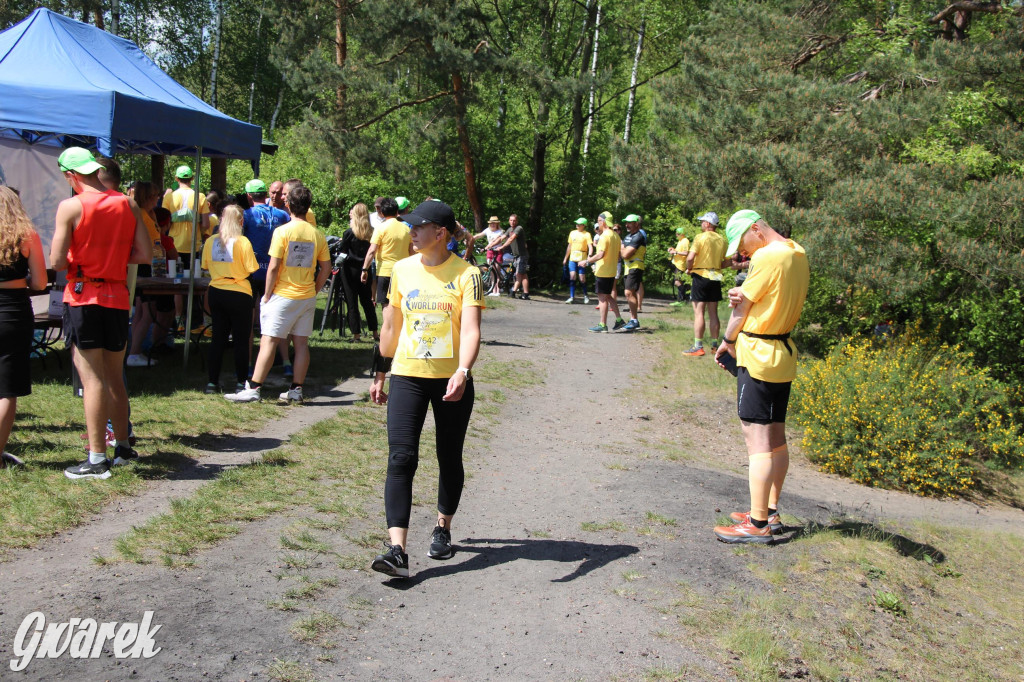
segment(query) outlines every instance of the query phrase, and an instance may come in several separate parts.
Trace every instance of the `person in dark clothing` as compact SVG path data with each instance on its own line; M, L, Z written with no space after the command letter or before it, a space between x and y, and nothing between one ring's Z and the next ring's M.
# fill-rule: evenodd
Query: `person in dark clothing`
M367 205L357 202L350 211L350 227L344 232L341 242L341 252L346 255L341 268L341 273L345 296L352 341L357 342L361 340L361 326L358 306L361 305L367 321L367 326L375 341L379 339L377 318L372 299L371 283L361 281L361 271L370 243L373 232L370 222Z

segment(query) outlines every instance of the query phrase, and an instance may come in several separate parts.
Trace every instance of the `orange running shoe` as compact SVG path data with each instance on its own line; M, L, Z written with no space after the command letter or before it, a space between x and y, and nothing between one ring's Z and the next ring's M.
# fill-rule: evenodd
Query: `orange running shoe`
M784 529L778 513L768 515L768 526L773 534L781 532ZM750 521L750 511L746 512L734 512L729 515L730 519L736 523L746 523Z
M683 355L695 357L704 356L705 354L703 347L692 346L689 350L683 352Z
M770 544L774 542L774 538L768 525L763 528L758 528L748 521L730 526L718 526L714 528L714 532L719 540L730 544L737 543L751 543Z

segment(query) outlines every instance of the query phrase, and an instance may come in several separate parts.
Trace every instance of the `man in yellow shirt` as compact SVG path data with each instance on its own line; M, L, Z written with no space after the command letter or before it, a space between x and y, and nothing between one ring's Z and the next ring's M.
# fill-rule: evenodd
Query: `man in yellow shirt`
M637 315L640 310L647 243L646 236L640 229L641 217L635 214L630 214L623 219L627 232L627 236L622 238L620 252L625 272L625 291L630 313L630 321L623 327L623 331L634 331L640 327Z
M195 192L192 187L193 171L188 165L181 165L176 170L176 177L178 188L165 194L162 205L171 213L172 225L168 234L173 240L183 269L190 269L193 254L201 249L201 244L198 240L193 244L192 224L194 211L199 210L199 225L201 234L209 233L209 221L210 207L205 195L198 193L198 205Z
M724 367L735 362L737 378L737 407L749 458L749 485L751 504L749 512L735 512L730 515L736 525L715 527L715 534L722 541L732 543L748 542L769 543L782 527L778 513L778 500L788 470L789 456L785 433L785 422L792 381L796 376L797 350L790 336L800 317L809 285L809 267L805 251L800 245L778 233L755 211L743 210L734 214L727 225L728 256L737 252L750 257L749 274L742 286L731 289L727 294L733 310L723 340L716 353L716 361Z
M375 301L383 308L387 307L391 275L395 263L413 254L410 226L397 218L399 210L396 200L386 196L381 202L379 210L386 220L372 235L369 248L363 262L361 277L362 282L369 281L371 265L375 260L377 264L377 279Z
M702 230L694 239L687 256L686 271L692 278L691 299L694 311L694 345L682 354L689 356L704 356L703 337L705 329L705 312L707 314L712 340L712 350L716 348L720 327L718 305L722 298L722 275L721 270L726 249L726 241L716 232L719 221L717 214L713 212L708 212L698 218Z
M609 307L614 311L616 319L613 330L617 331L626 325L620 314L616 299L614 295L615 278L621 247L621 240L618 234L612 229L605 229L601 234L594 254L583 261L584 266L597 263L595 271L595 289L599 298L600 323L588 330L595 333L608 332L607 319Z
M669 305L678 308L683 306L685 302L689 300L686 283L683 278L685 277L687 255L689 250L690 241L685 234L685 228L679 227L676 231L678 241L675 248L669 247L668 252L672 257L671 261L674 271L674 285L676 289L676 300Z
M587 295L585 273L585 268L581 263L593 253L593 240L587 229L588 221L581 217L575 221L576 227L569 234L563 265L568 267L570 292L569 297L564 303L573 304L575 297L575 286L578 279L582 288L584 305L591 301Z
M291 338L294 344L293 378L290 389L279 396L279 403L303 402L302 386L309 366L308 338L312 331L316 304L316 294L324 285L331 272L330 254L323 233L303 219L308 211L312 196L308 188L300 185L290 190L286 202L292 220L275 229L269 252L271 257L260 314L261 340L258 356L252 378L243 390L224 397L234 402L260 401L260 388L270 370L278 344Z

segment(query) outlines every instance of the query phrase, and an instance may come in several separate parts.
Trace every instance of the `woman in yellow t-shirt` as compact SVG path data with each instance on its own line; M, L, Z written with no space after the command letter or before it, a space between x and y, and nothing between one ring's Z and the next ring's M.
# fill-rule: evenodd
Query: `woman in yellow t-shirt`
M684 278L686 271L686 262L690 244L690 240L685 236L685 228L680 227L676 229L678 241L675 248L670 247L668 250L674 270L674 280L673 284L676 289L676 300L670 304L673 307L681 307L689 298L687 291L688 287Z
M474 390L470 371L478 355L483 289L479 269L449 252L446 245L457 228L453 210L442 202L429 200L402 217L411 227L411 240L419 253L394 263L379 345L375 348L374 377L369 393L374 404L388 404L389 459L385 487L385 505L389 539L385 552L373 559L371 569L395 577L408 577L407 535L411 510L413 477L417 468L419 441L428 406L432 408L436 426L436 441L439 470L437 524L432 533L428 556L434 559L449 559L452 555L450 524L460 501L464 480L462 451L474 400ZM389 367L392 371L389 394L384 392L384 379Z
M243 235L243 211L238 205L230 205L224 208L218 233L207 240L202 251L202 267L210 272L211 282L208 291L208 302L212 319L212 335L207 363L209 376L205 394L221 393L219 381L224 349L230 334L233 340L236 387L244 387L248 372L249 350L247 342L252 324L253 298L248 276L259 269L251 243Z

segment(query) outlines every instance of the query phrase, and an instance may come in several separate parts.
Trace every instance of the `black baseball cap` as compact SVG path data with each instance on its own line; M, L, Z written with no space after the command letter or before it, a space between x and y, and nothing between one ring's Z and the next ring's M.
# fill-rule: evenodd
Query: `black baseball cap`
M434 223L440 225L452 233L457 231L456 220L452 208L443 202L435 200L429 200L420 204L410 212L402 215L401 220L414 227L428 223Z

